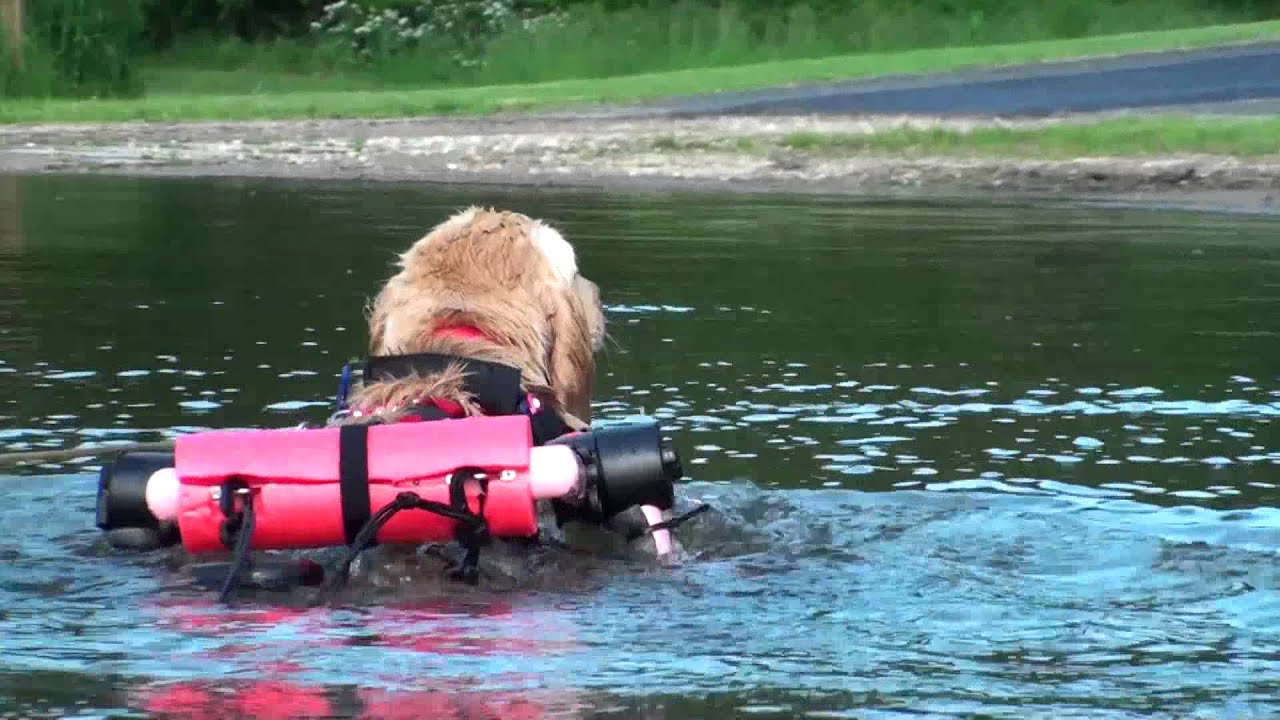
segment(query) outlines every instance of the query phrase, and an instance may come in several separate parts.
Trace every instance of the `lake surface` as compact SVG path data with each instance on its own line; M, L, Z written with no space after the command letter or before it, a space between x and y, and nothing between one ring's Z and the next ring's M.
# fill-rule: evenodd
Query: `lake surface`
M452 211L475 201L551 218L579 247L581 267L601 285L614 341L601 364L597 419L657 415L679 444L690 481L680 488L682 506L707 501L716 508L679 531L691 559L668 570L630 559L584 565L552 563L499 588L402 587L346 607L310 609L267 595L224 609L165 557L109 552L93 524L95 465L29 468L0 481L0 717L445 717L1263 718L1280 712L1280 432L1280 218L1101 207L707 195L604 195L371 184L37 177L0 179L0 447L10 452L116 440L153 440L205 428L322 422L343 362L364 352L363 305L391 269L392 256Z

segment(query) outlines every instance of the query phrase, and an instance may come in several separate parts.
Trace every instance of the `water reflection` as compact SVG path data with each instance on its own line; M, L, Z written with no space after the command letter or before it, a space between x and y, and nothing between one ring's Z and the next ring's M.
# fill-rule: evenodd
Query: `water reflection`
M16 354L20 348L28 350L32 342L31 327L23 320L24 308L22 292L25 284L20 276L21 258L25 245L22 224L21 199L21 178L0 174L0 373L15 372L3 359Z

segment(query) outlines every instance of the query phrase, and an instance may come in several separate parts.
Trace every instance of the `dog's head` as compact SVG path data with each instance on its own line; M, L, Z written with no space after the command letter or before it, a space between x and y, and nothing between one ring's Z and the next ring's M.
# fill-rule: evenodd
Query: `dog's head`
M400 256L399 271L389 279L370 307L370 351L374 356L424 352L448 353L505 363L520 368L526 388L584 423L589 421L596 352L603 347L605 323L597 286L578 271L575 249L553 227L524 215L471 207L434 227Z

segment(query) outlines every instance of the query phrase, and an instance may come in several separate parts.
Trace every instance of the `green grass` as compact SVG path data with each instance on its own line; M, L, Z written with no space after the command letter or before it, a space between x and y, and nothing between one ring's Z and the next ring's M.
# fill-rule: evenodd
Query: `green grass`
M825 157L835 157L862 154L890 154L901 156L1025 157L1047 159L1111 156L1166 156L1172 154L1206 154L1240 157L1280 156L1280 117L1219 118L1211 119L1175 115L1167 117L1128 118L1020 129L982 127L970 131L897 129L867 135L845 134L791 133L778 143L785 148Z
M178 91L176 82L165 92L154 91L138 99L80 100L7 100L0 104L0 123L78 121L329 118L384 118L435 114L470 115L607 102L630 102L719 91L738 90L889 74L929 72L1131 52L1185 48L1280 38L1280 20L1254 23L976 47L958 47L787 60L744 65L546 82L420 89L352 87L328 89L314 85L305 90L288 91L290 84L277 75L258 76L263 91L238 94Z
M480 67L459 67L454 61L455 50L435 42L412 50L377 55L368 63L355 63L348 48L333 36L268 40L251 44L206 33L181 36L175 45L146 61L148 87L159 93L230 93L478 86L502 85L596 78L929 49L962 48L1058 40L1072 41L1131 32L1180 31L1193 39L1208 27L1276 18L1280 9L1241 0L1056 0L1050 4L1008 0L863 0L853 3L830 0L806 0L790 5L742 0L653 0L645 5L608 10L597 4L575 3L566 15L543 18L530 28L517 23L483 44ZM1146 40L1138 38L1136 48L1145 48Z
M486 47L485 64L467 83L497 84L597 77L844 56L1089 38L1120 33L1178 30L1278 18L1275 8L1269 14L1251 6L1229 9L1217 0L1057 0L1041 3L1018 0L866 0L838 2L815 0L790 7L740 0L712 6L703 1L678 0L674 5L608 12L593 6L577 6L563 24L549 23L536 32L508 32Z

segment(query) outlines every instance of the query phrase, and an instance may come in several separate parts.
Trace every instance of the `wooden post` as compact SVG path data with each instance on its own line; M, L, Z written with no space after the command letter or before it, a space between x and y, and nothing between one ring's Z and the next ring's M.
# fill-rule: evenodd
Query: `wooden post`
M6 32L6 42L13 56L14 63L20 68L23 62L22 46L25 29L25 0L0 0L0 23Z

